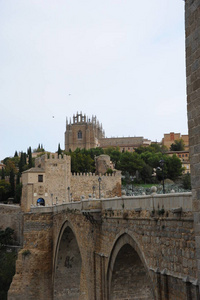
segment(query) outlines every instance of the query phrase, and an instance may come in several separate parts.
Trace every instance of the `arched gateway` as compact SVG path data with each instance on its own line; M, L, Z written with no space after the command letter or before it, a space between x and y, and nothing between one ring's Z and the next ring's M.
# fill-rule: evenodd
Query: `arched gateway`
M66 222L60 232L60 233L57 245L55 260L54 267L54 300L61 300L68 299L79 300L80 290L81 271L82 261L80 252L79 247L75 235L72 230Z
M119 300L124 299L137 300L135 299L151 300L155 299L152 282L145 264L144 260L136 243L129 234L123 234L116 241L110 256L107 275L108 287L108 300Z

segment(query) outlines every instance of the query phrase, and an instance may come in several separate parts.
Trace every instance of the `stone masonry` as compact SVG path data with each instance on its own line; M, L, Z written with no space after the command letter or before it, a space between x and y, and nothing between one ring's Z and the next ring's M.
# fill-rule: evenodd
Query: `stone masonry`
M44 199L45 205L49 206L61 204L66 202L79 201L81 197L88 198L89 194L91 198L108 197L121 196L121 172L116 170L110 175L99 173L97 167L97 174L88 173L74 174L71 173L71 160L70 156L60 156L58 157L56 153L48 155L46 154L40 157L35 160L35 167L23 172L22 177L22 182L23 186L21 204L22 211L30 211L31 206L36 206L39 198ZM97 158L97 160L102 162L105 160L105 156ZM106 159L110 160L109 156L106 156ZM99 177L101 177L101 181L99 184Z
M187 87L187 99L188 119L189 135L190 155L192 188L193 202L194 217L195 227L195 237L197 250L196 254L197 260L197 265L199 266L198 273L198 277L200 282L200 20L200 0L186 0L185 7L185 26L186 48L186 65Z
M30 212L24 214L24 244L17 261L16 272L9 293L8 300L29 299L51 299L58 300L62 299L85 300L94 299L98 300L119 299L167 299L171 300L198 299L197 272L195 253L195 238L193 226L192 198L190 193L178 194L156 195L137 197L127 197L96 200L85 200L80 202L68 203L51 207L32 207ZM131 280L136 274L138 280Z

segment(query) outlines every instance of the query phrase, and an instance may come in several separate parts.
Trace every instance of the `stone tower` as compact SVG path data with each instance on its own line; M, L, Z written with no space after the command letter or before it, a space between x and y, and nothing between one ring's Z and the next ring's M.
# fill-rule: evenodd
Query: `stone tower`
M65 144L65 151L70 151L68 150L75 151L77 147L81 149L85 148L86 149L95 148L99 146L99 141L100 139L105 137L105 132L103 131L102 124L100 124L96 117L97 116L92 116L92 118L91 119L82 114L77 112L77 114L73 116L73 122L66 120Z
M23 188L22 191L21 205L22 211L30 211L30 207L36 205L39 199L43 199L45 202L45 206L50 206L66 202L70 202L69 195L70 186L71 166L71 160L70 156L64 155L62 158L60 154L59 158L57 154L58 153L52 154L52 152L49 156L46 154L40 157L36 158L35 163L35 167L30 169L23 172L22 177Z

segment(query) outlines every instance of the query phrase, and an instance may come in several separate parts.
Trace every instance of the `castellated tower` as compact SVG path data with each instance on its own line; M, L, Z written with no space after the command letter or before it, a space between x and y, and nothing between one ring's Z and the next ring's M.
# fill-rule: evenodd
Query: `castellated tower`
M51 153L49 156L46 154L40 157L36 158L35 163L35 167L28 170L22 173L22 181L23 185L21 203L21 207L23 211L29 211L31 206L37 205L37 200L43 200L45 206L50 206L70 201L69 196L70 185L71 165L71 157L65 155L62 159L61 155Z
M69 151L70 150L75 152L76 148L85 149L95 148L99 146L99 140L105 137L105 132L103 131L102 124L100 124L96 117L97 116L92 116L92 118L91 119L82 114L77 112L77 114L73 116L73 122L66 120L65 144L65 151Z

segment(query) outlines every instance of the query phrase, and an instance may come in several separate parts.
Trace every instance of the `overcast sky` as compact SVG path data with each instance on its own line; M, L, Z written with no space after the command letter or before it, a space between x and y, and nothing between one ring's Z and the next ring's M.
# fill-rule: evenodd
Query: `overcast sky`
M21 0L0 0L0 100L1 114L0 121L1 135L0 160L8 156L13 156L15 151L26 151L29 146L35 148L42 143L46 150L54 152L58 150L58 142L64 149L64 136L66 117L73 117L74 112L81 111L90 117L95 114L102 124L107 137L122 136L142 136L149 139L160 141L165 133L172 131L187 134L186 87L185 68L184 13L184 0L145 0L141 1L129 0Z

